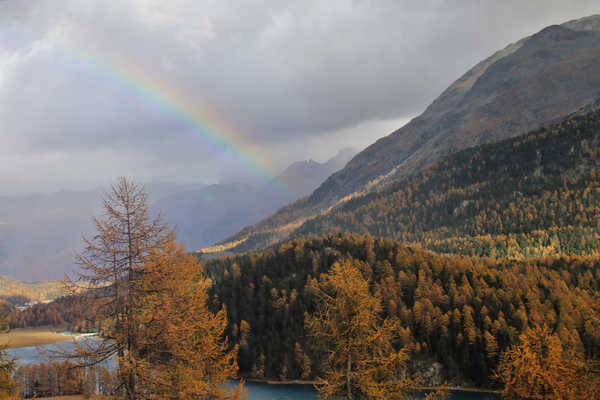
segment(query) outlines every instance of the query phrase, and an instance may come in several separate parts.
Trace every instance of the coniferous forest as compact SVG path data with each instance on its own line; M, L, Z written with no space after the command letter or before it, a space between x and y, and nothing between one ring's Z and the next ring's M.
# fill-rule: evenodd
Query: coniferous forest
M239 363L241 375L274 379L311 379L319 375L320 355L313 347L304 323L305 317L315 311L315 297L311 289L334 264L348 262L356 264L369 283L371 291L381 297L384 315L400 319L399 346L409 349L417 373L419 360L437 360L446 368L444 379L487 387L497 385L492 376L504 351L519 341L519 335L529 328L544 324L557 333L563 346L572 346L588 360L600 357L600 258L596 256L550 256L536 259L518 260L467 257L459 255L437 255L429 251L384 239L375 239L370 236L336 234L320 239L291 241L276 250L206 262L206 270L215 282L212 292L214 306L225 303L229 317L229 339L240 346Z
M573 255L596 255L600 246L599 216L600 196L599 175L600 111L570 117L549 127L507 140L464 150L429 168L406 179L398 181L383 191L355 198L326 214L307 221L292 234L297 238L333 232L354 232L419 244L436 252L495 257L526 258L560 254Z

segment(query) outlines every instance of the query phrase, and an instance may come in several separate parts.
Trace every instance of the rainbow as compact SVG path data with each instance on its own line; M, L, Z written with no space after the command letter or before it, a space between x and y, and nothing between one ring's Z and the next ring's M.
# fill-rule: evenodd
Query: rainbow
M202 138L224 153L231 155L254 174L266 181L279 181L273 179L275 175L261 160L268 158L263 155L253 153L250 149L251 145L246 138L245 132L209 105L193 98L160 76L131 62L127 58L106 50L109 46L104 46L101 52L97 48L93 50L88 46L82 46L71 40L58 39L54 37L51 41L58 49L75 60L82 62L92 69L110 78L121 86L131 90L145 101L159 107L191 128L194 134Z

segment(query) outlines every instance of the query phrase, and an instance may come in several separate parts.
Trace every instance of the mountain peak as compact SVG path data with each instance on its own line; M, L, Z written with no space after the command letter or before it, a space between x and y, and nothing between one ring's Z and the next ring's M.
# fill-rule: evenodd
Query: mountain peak
M342 161L345 163L347 162L359 152L354 148L352 147L346 147L339 150L334 157L333 157L327 162L333 162L331 161L338 160Z

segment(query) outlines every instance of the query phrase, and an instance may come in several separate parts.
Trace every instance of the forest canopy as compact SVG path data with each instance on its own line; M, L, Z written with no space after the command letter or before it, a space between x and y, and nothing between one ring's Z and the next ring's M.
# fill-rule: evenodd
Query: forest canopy
M368 281L371 292L382 299L381 317L398 318L399 347L409 352L413 371L419 371L419 361L440 362L444 367L444 379L486 386L498 384L491 378L498 365L501 354L519 341L519 335L530 328L545 324L566 345L576 350L588 360L600 358L600 256L556 256L525 260L503 260L452 255L438 255L429 251L384 239L355 234L335 234L319 239L299 239L285 244L276 250L205 261L205 270L215 283L211 290L213 307L227 306L229 322L228 334L230 342L239 344L239 365L241 375L277 379L309 379L319 375L323 360L313 345L304 324L305 314L313 315L317 308L316 296L311 288L320 283L333 265L344 260L352 260L362 266L362 276Z

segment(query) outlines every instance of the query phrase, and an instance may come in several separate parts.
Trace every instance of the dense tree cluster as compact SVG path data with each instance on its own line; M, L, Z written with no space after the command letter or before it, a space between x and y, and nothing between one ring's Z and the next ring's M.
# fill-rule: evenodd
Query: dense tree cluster
M98 394L107 395L114 393L117 383L116 374L103 366L96 366L85 368L76 368L75 364L66 361L62 362L53 362L37 364L29 364L19 367L15 374L15 380L23 398L32 398L61 396Z
M14 379L14 374L16 366L16 362L14 358L10 356L6 353L6 345L2 345L0 348L0 398L5 399L17 399L17 394L18 388L16 383Z
M177 392L180 399L212 391L207 382L224 382L239 367L242 375L256 378L318 380L325 395L384 394L389 377L376 368L388 362L395 368L405 366L414 379L422 366L435 361L442 363L448 381L484 386L505 385L506 396L552 396L553 390L570 390L576 399L586 385L570 385L579 381L597 385L598 372L586 367L600 362L600 189L599 178L600 111L566 119L552 127L504 141L461 151L432 167L378 192L354 198L328 213L304 222L293 234L297 239L266 251L203 261L200 265L176 245L170 232L161 233L137 250L133 245L139 234L125 229L121 219L112 226L99 224L99 241L88 243L91 256L85 262L96 297L62 299L49 305L41 305L13 315L12 326L68 323L81 330L99 329L111 342L107 354L117 356L120 394L131 399ZM371 311L359 319L380 329L372 333L390 358L376 352L369 342L356 342L344 331L361 313L339 306L337 296L345 293ZM364 359L372 374L357 383L360 352L349 352L353 347L367 349L376 359ZM203 348L220 355L220 363L203 358ZM158 228L143 215L142 234ZM114 195L139 189L121 182ZM338 285L344 276L354 276L345 287ZM97 316L89 323L84 305ZM270 241L273 237L254 235L252 239ZM366 330L355 339L372 337ZM127 211L114 217L123 219ZM230 392L232 399L242 394Z
M25 282L14 280L5 276L0 276L0 298L8 301L16 305L22 305L28 302L36 301L40 302L44 302L52 300L66 294L60 281Z
M371 293L369 280L362 274L367 265L347 259L334 264L328 274L323 274L320 282L312 281L308 290L316 296L317 308L313 315L306 317L306 325L314 348L320 351L324 362L324 370L317 380L317 388L322 399L344 398L349 399L368 399L403 400L411 384L408 379L400 379L405 368L408 355L406 346L397 351L394 347L399 335L397 317L381 318L382 304L381 292Z
M96 331L96 326L89 311L94 308L89 303L89 299L85 298L80 295L73 295L59 298L49 303L39 303L20 311L13 307L9 307L10 323L10 328L21 328L43 326L65 326L70 330L76 332L89 332Z
M428 169L397 182L387 189L350 200L343 205L323 215L307 221L293 233L292 237L304 237L334 232L357 232L409 242L417 242L430 249L440 252L482 256L521 258L558 254L577 255L597 254L600 248L600 184L598 178L600 171L600 111L567 119L551 127L514 138L461 151Z
M439 255L392 241L353 234L336 234L322 239L291 241L276 250L206 261L204 266L216 284L212 288L213 303L217 308L224 304L228 309L230 341L240 345L239 362L241 373L253 377L309 379L319 375L323 362L303 323L306 314L313 315L317 309L313 287L323 281L323 275L336 263L349 260L360 264L371 291L382 299L382 317L396 317L399 321L399 345L409 350L412 359L428 358L437 360L447 367L449 380L466 380L479 385L493 384L490 378L497 366L501 354L519 341L519 335L529 328L544 324L549 326L562 343L575 349L588 360L600 358L600 256L563 256L524 260L502 260L451 255Z

